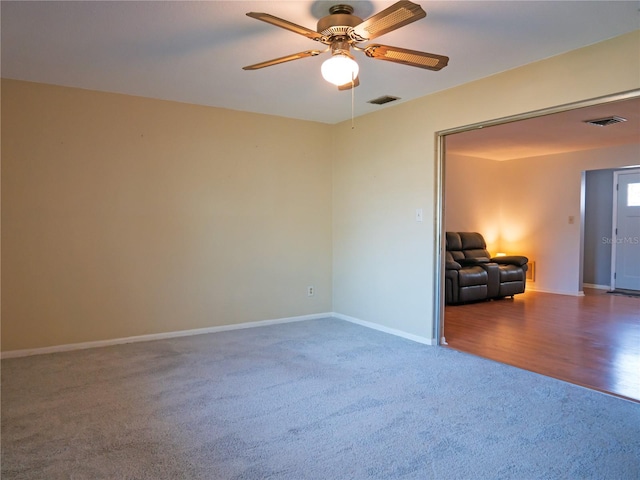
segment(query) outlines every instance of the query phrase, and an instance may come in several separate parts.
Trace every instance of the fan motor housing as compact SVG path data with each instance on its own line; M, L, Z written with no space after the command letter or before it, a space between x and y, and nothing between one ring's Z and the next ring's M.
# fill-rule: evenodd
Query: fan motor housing
M330 8L331 14L320 19L317 24L317 32L326 35L344 35L347 28L357 26L364 21L360 18L352 14L353 8L348 5L336 5Z

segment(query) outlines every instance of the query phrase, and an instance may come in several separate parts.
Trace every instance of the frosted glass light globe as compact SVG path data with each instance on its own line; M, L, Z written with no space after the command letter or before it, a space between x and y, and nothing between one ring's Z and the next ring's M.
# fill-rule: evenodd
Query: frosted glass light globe
M358 63L346 55L338 54L333 56L324 62L321 67L321 72L324 79L333 84L339 86L349 83L358 76L359 68Z

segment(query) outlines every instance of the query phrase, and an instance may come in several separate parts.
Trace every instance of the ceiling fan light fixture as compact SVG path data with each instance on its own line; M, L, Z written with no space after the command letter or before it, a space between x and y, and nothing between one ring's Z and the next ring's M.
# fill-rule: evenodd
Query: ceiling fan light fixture
M329 8L329 13L318 21L316 31L310 29L266 13L248 11L247 16L276 26L329 46L324 52L331 51L332 57L322 64L321 73L325 80L337 86L339 90L351 90L360 84L358 77L359 67L349 52L351 48L365 53L367 57L436 71L441 69L447 65L449 58L441 55L378 44L359 47L360 42L366 42L425 17L426 13L421 6L408 0L399 0L391 6L364 20L353 14L355 8L349 4L337 4ZM243 67L244 70L254 70L295 60L321 54L321 50L310 50Z
M334 54L334 55L323 63L321 67L321 72L324 79L330 83L339 86L349 83L357 78L359 71L359 67L356 61L351 58L347 55L342 53Z

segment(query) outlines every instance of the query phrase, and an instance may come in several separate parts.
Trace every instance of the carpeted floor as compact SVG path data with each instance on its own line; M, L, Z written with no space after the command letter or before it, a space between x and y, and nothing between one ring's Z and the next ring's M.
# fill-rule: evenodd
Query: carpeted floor
M640 479L640 405L539 375L444 348L430 347L338 320L325 319L80 351L2 360L2 479L294 479L609 479Z

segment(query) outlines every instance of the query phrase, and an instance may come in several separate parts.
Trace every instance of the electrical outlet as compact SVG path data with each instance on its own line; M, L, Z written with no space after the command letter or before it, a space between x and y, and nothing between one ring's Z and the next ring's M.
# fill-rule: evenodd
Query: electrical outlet
M315 292L315 290L313 286L308 286L307 289L307 295L310 296L314 296Z

